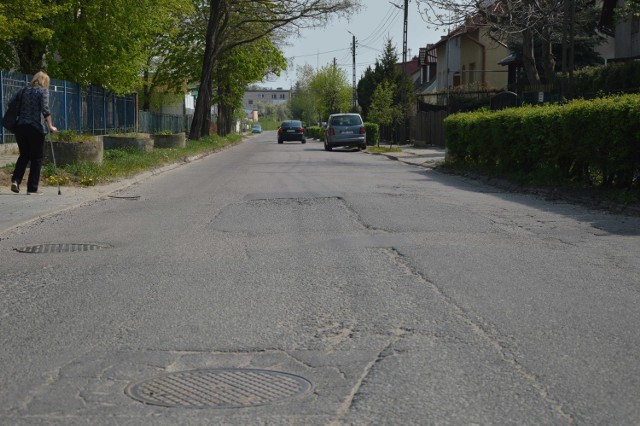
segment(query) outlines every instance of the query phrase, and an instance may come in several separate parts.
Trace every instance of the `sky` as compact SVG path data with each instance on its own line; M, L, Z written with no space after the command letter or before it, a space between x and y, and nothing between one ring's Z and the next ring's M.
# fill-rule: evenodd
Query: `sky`
M353 60L351 51L352 33L356 38L356 83L368 66L373 66L382 53L387 36L390 37L396 49L399 61L402 59L404 14L402 9L404 0L393 0L397 7L387 0L363 0L363 9L349 20L333 18L324 28L302 30L301 38L289 40L290 45L283 48L283 52L289 63L288 69L275 80L261 82L260 86L273 89L280 88L289 89L295 84L297 67L308 64L317 69L332 63L335 57L338 66L345 70L349 82L352 82L353 68ZM410 0L409 5L407 40L408 50L407 56L408 60L419 54L419 48L438 41L445 32L428 28L418 10L415 0Z

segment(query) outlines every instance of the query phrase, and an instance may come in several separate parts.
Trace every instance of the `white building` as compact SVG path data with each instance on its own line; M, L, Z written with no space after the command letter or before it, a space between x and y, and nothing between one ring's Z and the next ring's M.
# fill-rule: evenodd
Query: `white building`
M291 99L291 90L287 90L280 88L275 89L250 89L245 91L243 102L243 108L246 110L255 110L260 111L260 106L269 105L276 105L276 106L285 104Z

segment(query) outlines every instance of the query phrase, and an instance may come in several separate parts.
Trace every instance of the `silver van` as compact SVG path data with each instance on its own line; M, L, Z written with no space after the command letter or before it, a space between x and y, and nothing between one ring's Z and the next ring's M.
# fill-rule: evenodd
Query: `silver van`
M362 150L366 149L366 133L364 123L360 115L355 113L343 113L341 114L333 114L329 116L325 133L324 147L326 151L330 151L335 147L354 147Z

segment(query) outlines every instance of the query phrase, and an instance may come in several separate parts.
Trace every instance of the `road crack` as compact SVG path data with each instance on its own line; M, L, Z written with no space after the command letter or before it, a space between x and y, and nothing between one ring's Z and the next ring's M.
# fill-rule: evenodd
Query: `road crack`
M387 355L391 349L391 347L401 338L399 337L393 339L378 352L377 356L366 365L362 373L343 402L338 409L336 413L336 418L329 424L332 426L339 426L341 421L351 408L358 394L366 379L375 367L375 365L382 361Z
M508 346L506 340L495 327L480 318L476 319L438 285L430 281L412 266L403 254L393 248L384 250L395 264L406 274L430 287L450 307L454 314L478 336L489 343L506 363L515 371L538 393L542 399L554 409L560 417L566 420L568 425L573 425L575 421L572 415L567 412L563 403L552 396L546 386L542 383L537 375L522 364L518 358Z

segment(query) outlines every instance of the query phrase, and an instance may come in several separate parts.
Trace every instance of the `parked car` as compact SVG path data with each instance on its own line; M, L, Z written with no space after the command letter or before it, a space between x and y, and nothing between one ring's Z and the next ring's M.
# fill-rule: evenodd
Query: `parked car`
M287 121L283 121L278 129L278 143L281 144L285 141L301 141L302 145L306 143L306 139L303 126L301 121L297 120L289 120Z
M360 115L355 113L344 113L342 114L333 114L329 116L325 133L324 147L326 151L330 151L335 147L354 147L360 150L366 149L366 133L364 123Z
M254 133L262 133L262 128L260 124L254 124L251 129L251 132Z

